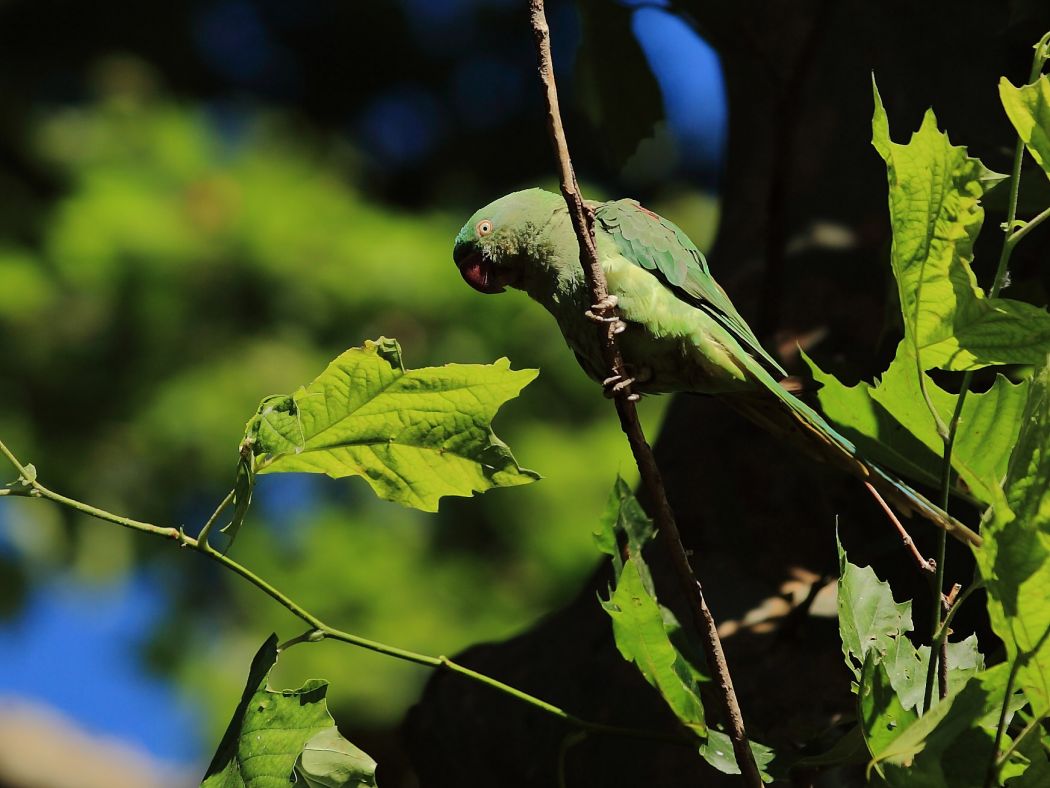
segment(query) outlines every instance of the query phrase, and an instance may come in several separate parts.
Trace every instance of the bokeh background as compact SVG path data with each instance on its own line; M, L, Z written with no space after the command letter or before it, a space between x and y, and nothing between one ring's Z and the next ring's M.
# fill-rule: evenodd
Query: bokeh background
M616 474L636 475L610 408L579 372L549 317L520 294L485 299L462 284L450 260L451 238L475 208L512 189L554 183L525 9L519 0L182 0L175 2L0 0L0 437L52 488L111 510L195 531L232 483L242 426L262 397L306 384L338 351L382 334L400 339L409 366L508 358L542 373L495 421L521 463L545 476L539 484L444 502L435 516L374 500L364 482L285 475L264 477L232 554L331 623L367 637L436 655L517 633L571 597L598 562L590 535ZM303 627L256 590L206 562L153 540L34 501L4 500L0 508L0 786L182 786L198 781L240 694L251 655L272 630L291 638ZM681 224L704 249L712 242L727 121L718 61L690 23L663 2L551 2L548 10L574 155L589 197L634 195ZM414 784L396 729L427 677L421 668L330 642L288 651L273 683L293 687L314 676L331 680L330 706L344 733L379 760L383 786ZM611 28L617 46L588 52L585 31L595 23ZM655 433L664 403L647 400L642 415ZM607 114L619 90L633 94L622 114Z

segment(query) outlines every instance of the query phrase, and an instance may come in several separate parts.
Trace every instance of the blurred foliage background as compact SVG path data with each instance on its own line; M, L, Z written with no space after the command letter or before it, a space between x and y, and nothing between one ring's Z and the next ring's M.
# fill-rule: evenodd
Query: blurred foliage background
M506 0L390 0L374 3L204 0L156 4L5 0L0 15L0 437L54 489L121 513L195 530L232 484L242 426L262 397L306 384L338 351L382 334L400 339L408 366L510 358L516 368L539 367L542 376L497 417L496 428L522 463L547 477L538 484L470 499L446 499L434 516L374 500L361 480L331 482L292 475L260 478L255 504L231 554L331 623L370 638L437 655L514 633L568 598L597 563L590 534L617 471L632 481L634 470L611 409L579 371L549 317L520 294L484 299L462 284L450 260L451 239L472 210L510 189L554 183L523 3ZM251 655L271 630L290 638L303 626L248 585L165 545L34 502L6 500L0 508L0 609L0 716L12 712L11 698L34 698L99 733L120 737L197 778L239 697ZM427 675L415 666L328 643L291 650L279 665L275 683L294 687L310 676L331 679L330 705L344 732L379 759L385 786L403 779L394 729ZM685 227L702 247L710 242L718 205L705 191L716 179L722 116L709 113L705 126L680 120L680 156L663 126L626 171L636 194ZM588 83L576 66L581 19L569 2L551 2L549 11L572 133L582 139L594 129L582 112ZM595 144L573 146L591 198L611 193L619 175ZM662 403L649 400L643 414L654 433Z

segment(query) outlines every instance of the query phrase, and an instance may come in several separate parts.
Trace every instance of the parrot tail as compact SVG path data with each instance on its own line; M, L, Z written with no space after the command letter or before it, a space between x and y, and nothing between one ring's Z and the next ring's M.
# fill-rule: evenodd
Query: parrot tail
M951 516L904 482L878 465L863 458L853 443L836 432L818 412L778 385L760 390L719 396L722 400L747 419L791 443L819 461L825 461L872 485L883 497L905 513L918 513L966 544L979 547L983 541L978 534Z

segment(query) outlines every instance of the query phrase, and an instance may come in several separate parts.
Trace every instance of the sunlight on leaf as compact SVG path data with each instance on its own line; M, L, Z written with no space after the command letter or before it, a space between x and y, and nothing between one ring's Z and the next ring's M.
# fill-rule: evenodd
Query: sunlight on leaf
M700 754L710 765L727 774L739 774L731 741L726 733L707 727L699 686L710 679L700 666L704 660L702 648L696 641L692 630L683 628L672 611L657 600L650 572L642 552L655 534L652 523L623 479L618 476L594 538L599 550L612 558L614 581L608 600L599 600L612 619L615 643L623 658L635 664L648 683L655 688L686 729L697 735ZM752 740L751 747L764 781L773 779L764 771L774 758L773 750Z
M1018 88L1012 85L1005 77L1000 81L999 90L1002 103L1011 122L1033 158L1050 178L1050 77L1043 75L1035 83Z
M609 600L601 603L612 619L616 645L624 659L634 663L648 682L657 689L682 723L702 737L706 735L707 728L698 686L683 663L683 658L678 654L665 631L659 606L644 586L634 559L629 559L624 565L615 590Z
M1009 508L997 506L982 528L986 541L975 553L981 573L987 583L989 612L993 628L1006 645L1009 661L1021 657L1018 680L1037 713L1050 713L1050 365L1045 365L1033 381L1023 419L1023 425L1010 461L1004 489Z
M893 236L891 260L905 326L905 338L921 361L922 369L939 368L958 371L1005 363L1038 364L1050 349L1050 316L1044 308L1006 298L986 299L972 271L973 247L985 215L980 201L994 176L976 159L968 157L965 148L951 145L946 134L939 131L933 111L927 111L921 126L906 145L891 142L887 115L876 87L872 143L886 162L889 184L889 205Z
M311 384L288 396L268 396L246 427L246 440L257 457L257 473L301 471L326 474L334 478L362 476L379 497L434 512L442 495L466 496L496 487L515 486L538 480L539 474L519 467L508 447L493 434L490 424L498 408L537 376L534 370L512 371L506 358L489 365L460 364L405 370L397 341L384 338L344 352Z
M820 388L817 394L822 410L835 427L856 444L867 457L917 481L938 485L943 444L918 386L915 361L907 342L901 342L891 365L875 385L864 383L847 386L819 368L808 356L802 354ZM971 495L988 505L1002 502L1001 481L1005 475L1009 456L1016 442L1029 384L1027 380L1014 384L1000 374L987 392L971 392L964 403L957 440L952 455L952 464L966 488ZM926 388L933 405L948 419L956 406L957 395L944 390L927 377Z

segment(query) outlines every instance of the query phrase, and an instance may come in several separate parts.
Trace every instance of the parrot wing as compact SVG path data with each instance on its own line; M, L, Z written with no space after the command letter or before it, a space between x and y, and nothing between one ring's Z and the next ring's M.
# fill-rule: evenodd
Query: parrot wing
M595 218L614 240L620 252L625 258L651 272L681 300L708 312L720 322L750 351L755 353L783 376L787 374L775 359L763 348L751 329L737 311L726 293L713 278L703 255L683 231L671 222L644 208L635 200L624 199L596 205Z

